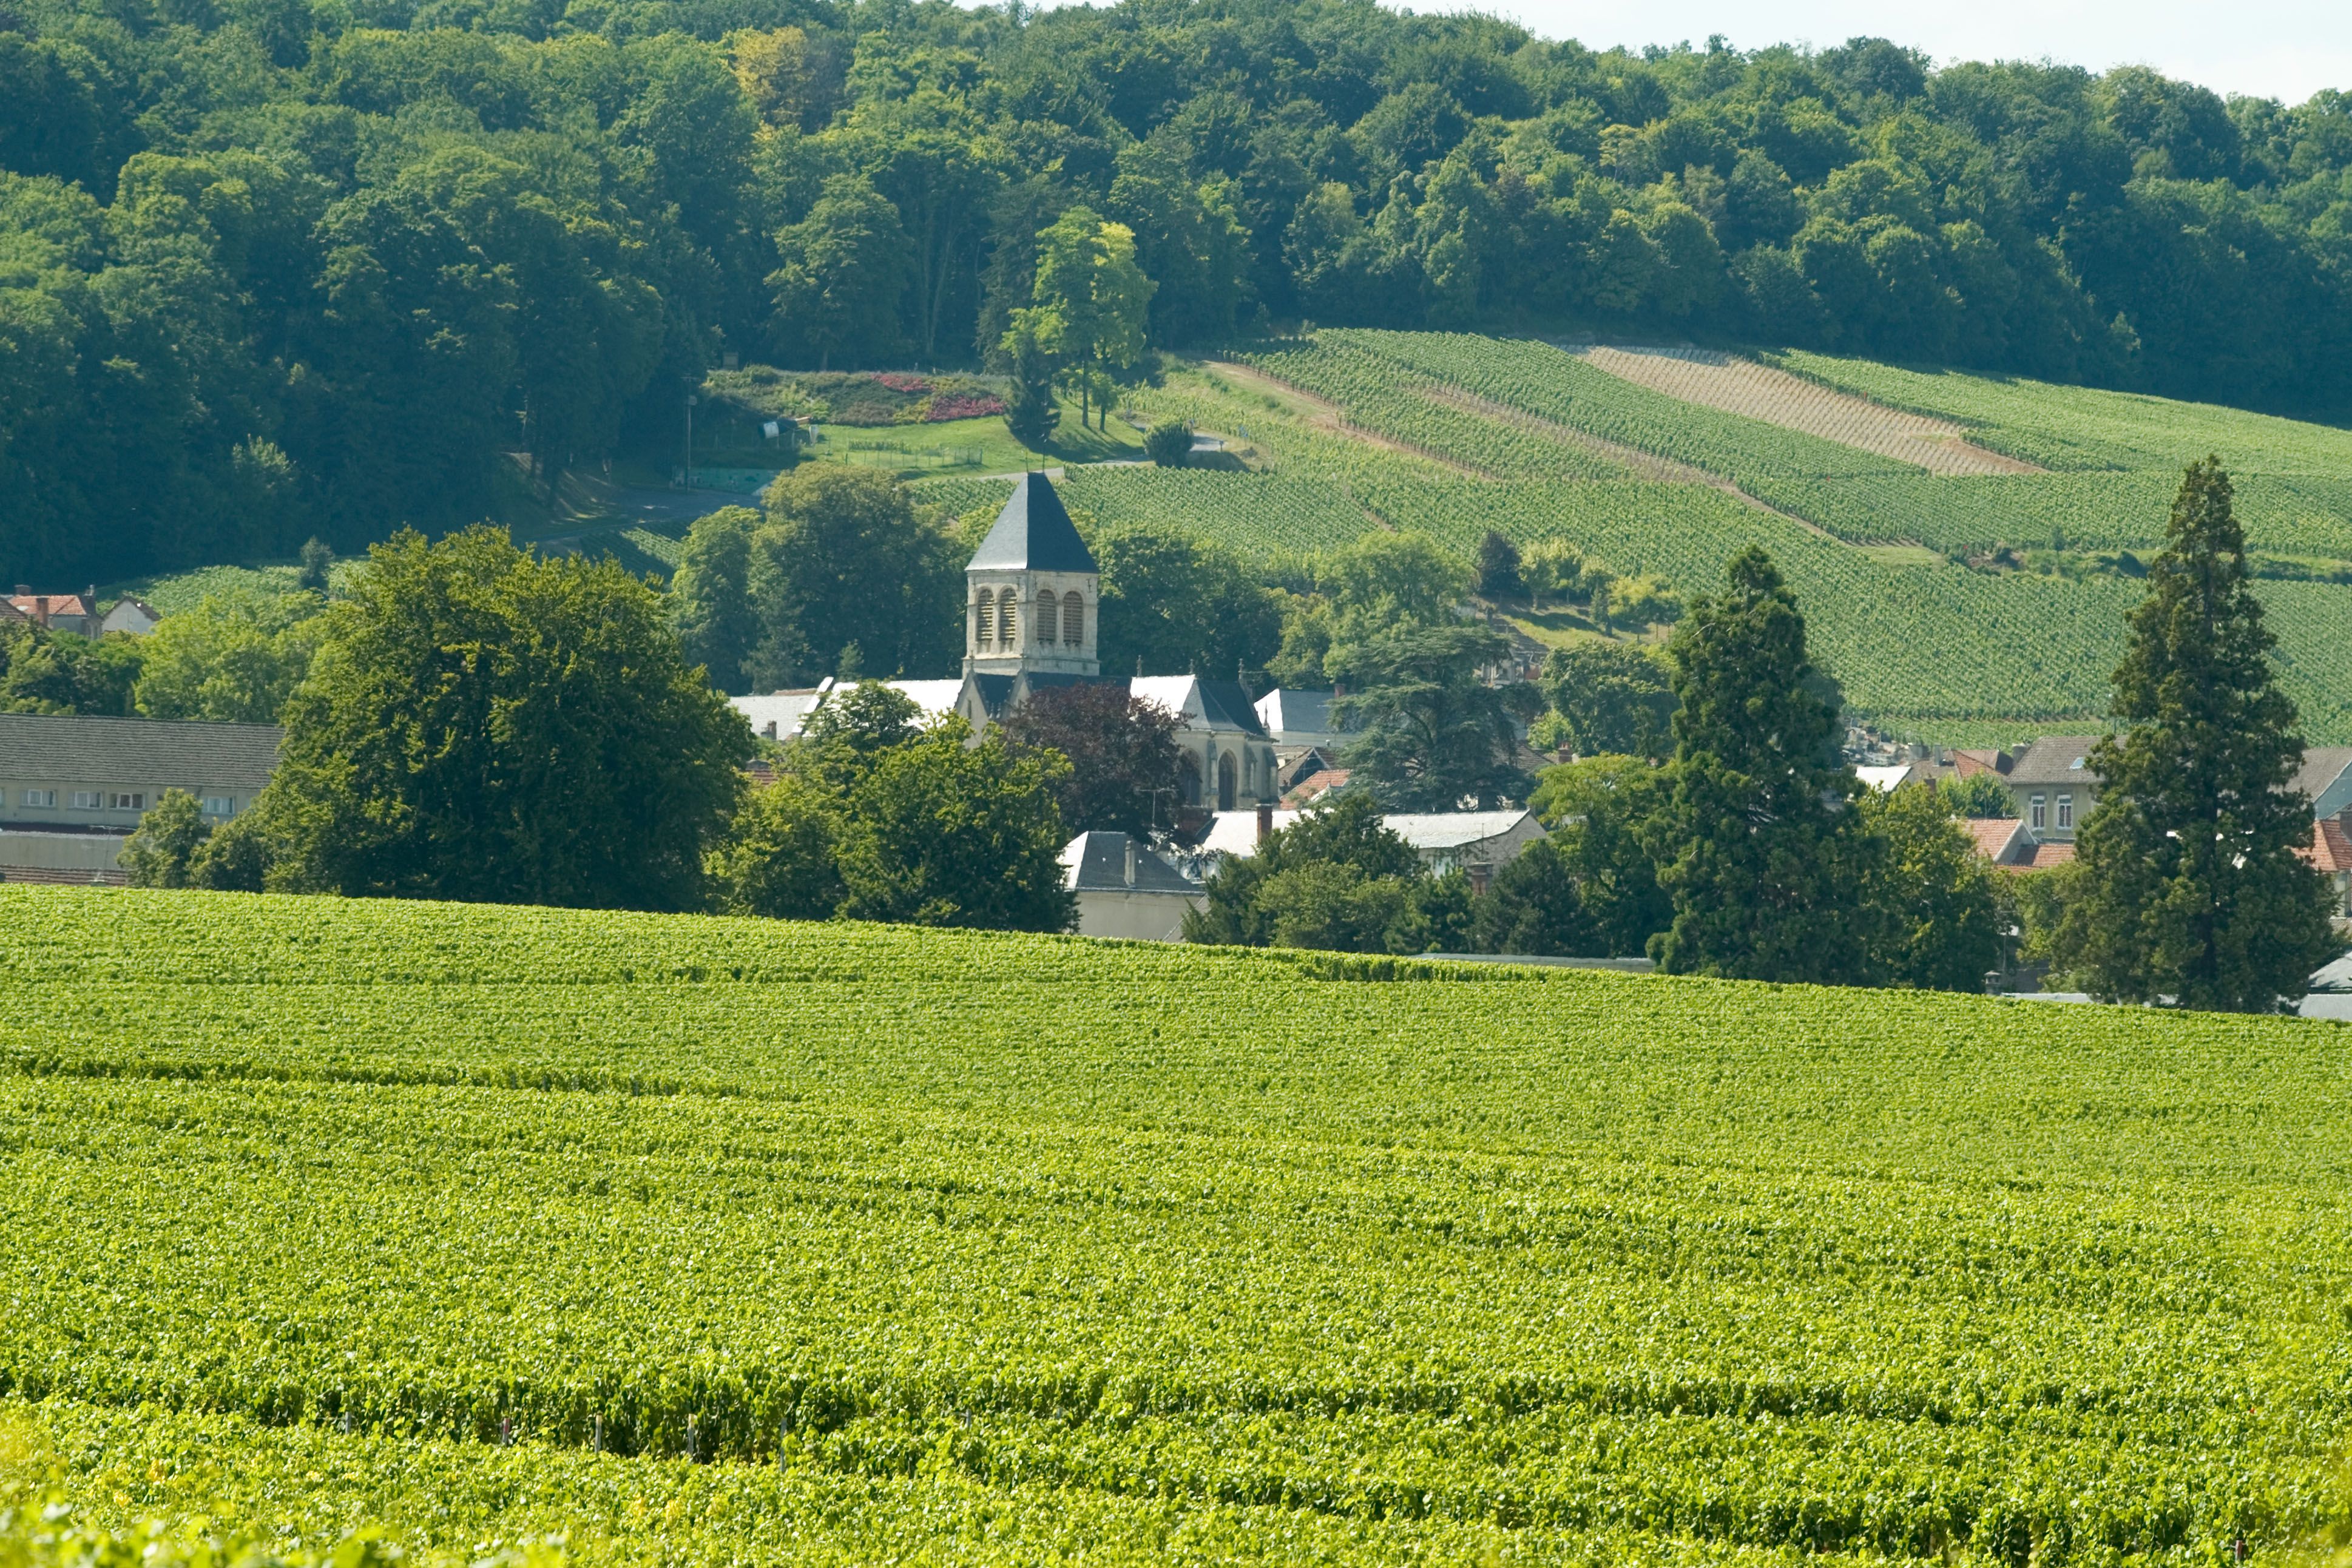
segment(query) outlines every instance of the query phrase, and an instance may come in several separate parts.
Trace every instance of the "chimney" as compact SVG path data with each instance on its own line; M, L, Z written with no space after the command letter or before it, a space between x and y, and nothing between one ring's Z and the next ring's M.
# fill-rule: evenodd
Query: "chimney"
M1261 801L1256 807L1256 841L1262 844L1272 836L1273 829L1273 805L1269 802Z
M29 596L31 593L30 584L20 583L14 585L14 595L20 597Z
M1124 882L1131 889L1136 883L1138 865L1138 851L1135 837L1131 835L1124 835L1123 838L1124 844Z

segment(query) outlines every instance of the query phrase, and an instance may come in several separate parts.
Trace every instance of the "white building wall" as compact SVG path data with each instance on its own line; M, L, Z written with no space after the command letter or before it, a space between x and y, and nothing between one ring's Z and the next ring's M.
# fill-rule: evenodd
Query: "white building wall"
M1186 909L1206 908L1206 896L1123 889L1081 890L1076 895L1079 913L1078 934L1088 937L1170 942L1182 942L1181 922Z

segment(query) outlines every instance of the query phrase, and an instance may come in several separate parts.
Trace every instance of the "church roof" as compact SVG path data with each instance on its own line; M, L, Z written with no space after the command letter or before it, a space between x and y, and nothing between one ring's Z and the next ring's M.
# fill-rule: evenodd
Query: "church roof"
M1095 574L1099 569L1046 475L1033 471L1024 475L969 565L967 570L1017 570Z

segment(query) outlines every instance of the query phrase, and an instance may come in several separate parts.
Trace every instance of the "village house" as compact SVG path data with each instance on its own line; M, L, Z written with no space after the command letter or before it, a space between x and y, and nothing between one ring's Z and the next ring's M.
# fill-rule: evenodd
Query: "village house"
M1391 814L1381 816L1382 825L1403 839L1433 872L1463 868L1480 888L1494 869L1517 858L1529 845L1548 836L1540 823L1525 808L1426 814ZM1225 857L1247 858L1265 837L1297 822L1301 812L1262 805L1254 810L1216 813L1195 847L1206 869Z
M143 637L152 632L163 617L162 613L144 601L134 596L125 595L110 605L99 624L100 635L118 633Z
M36 595L27 584L18 584L8 600L6 619L26 621L47 630L89 637L99 635L101 618L96 609L97 598L94 585L82 595Z
M1062 853L1066 886L1076 894L1078 909L1077 933L1084 936L1166 942L1182 942L1182 918L1187 910L1206 908L1207 896L1201 883L1186 877L1135 837L1118 831L1089 831L1074 838Z
M196 797L205 816L223 822L247 809L274 770L284 732L277 726L69 715L0 714L0 879L121 881L115 860L125 839L167 789L179 788Z

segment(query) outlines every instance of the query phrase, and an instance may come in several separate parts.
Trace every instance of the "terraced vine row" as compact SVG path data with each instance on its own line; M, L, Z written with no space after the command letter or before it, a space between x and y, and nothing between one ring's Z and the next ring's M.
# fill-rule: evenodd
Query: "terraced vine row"
M2233 473L2307 476L2339 481L2352 470L2352 431L2214 405L1952 371L1920 372L1872 362L1793 352L1769 357L1794 374L1900 408L1966 425L1981 444L2057 470L2179 470L2210 453L2219 454Z
M1247 559L1336 549L1381 524L1353 499L1354 488L1347 479L1328 480L1278 474L1140 468L1073 469L1056 487L1071 508L1107 527L1139 523L1171 528L1224 547ZM1001 480L921 481L912 488L919 500L944 505L958 515L1002 503L1011 488Z
M1497 479L1622 479L1632 476L1624 464L1574 441L1548 437L1469 409L1429 389L1433 379L1459 386L1469 384L1394 355L1373 352L1358 344L1359 332L1324 332L1311 345L1268 349L1247 355L1248 363L1283 381L1341 405L1350 424L1461 466L1479 476Z
M1906 476L1825 480L1764 479L1750 487L1758 497L1851 541L1913 540L1940 551L1982 552L2000 544L2021 548L2159 550L2180 475L2175 469L1958 478ZM2238 512L2252 549L2279 554L2352 561L2352 494L2338 498L2326 481L2254 474L2234 479Z
M1306 353L1355 353L1381 359L1601 438L1687 464L1744 486L1753 478L1774 476L1816 478L1919 473L1916 466L1814 436L1678 399L1610 374L1549 343L1526 339L1499 339L1466 334L1327 330Z
M987 1498L1027 1540L1056 1511L1130 1546L1140 1533L1326 1558L1583 1553L1648 1560L1774 1551L2046 1564L2219 1563L2235 1533L2278 1549L2352 1522L2334 1467L2347 1415L2346 1083L2332 1026L1528 970L1387 982L1289 955L1105 946L1059 939L431 905L0 888L0 971L16 1003L0 1045L0 1387L89 1458L163 1489L200 1429L225 1469L278 1479L280 1510L388 1490L463 1497L460 1518L627 1531L625 1496L713 1500L655 1556L719 1559L862 1517L909 1548L961 1538Z

